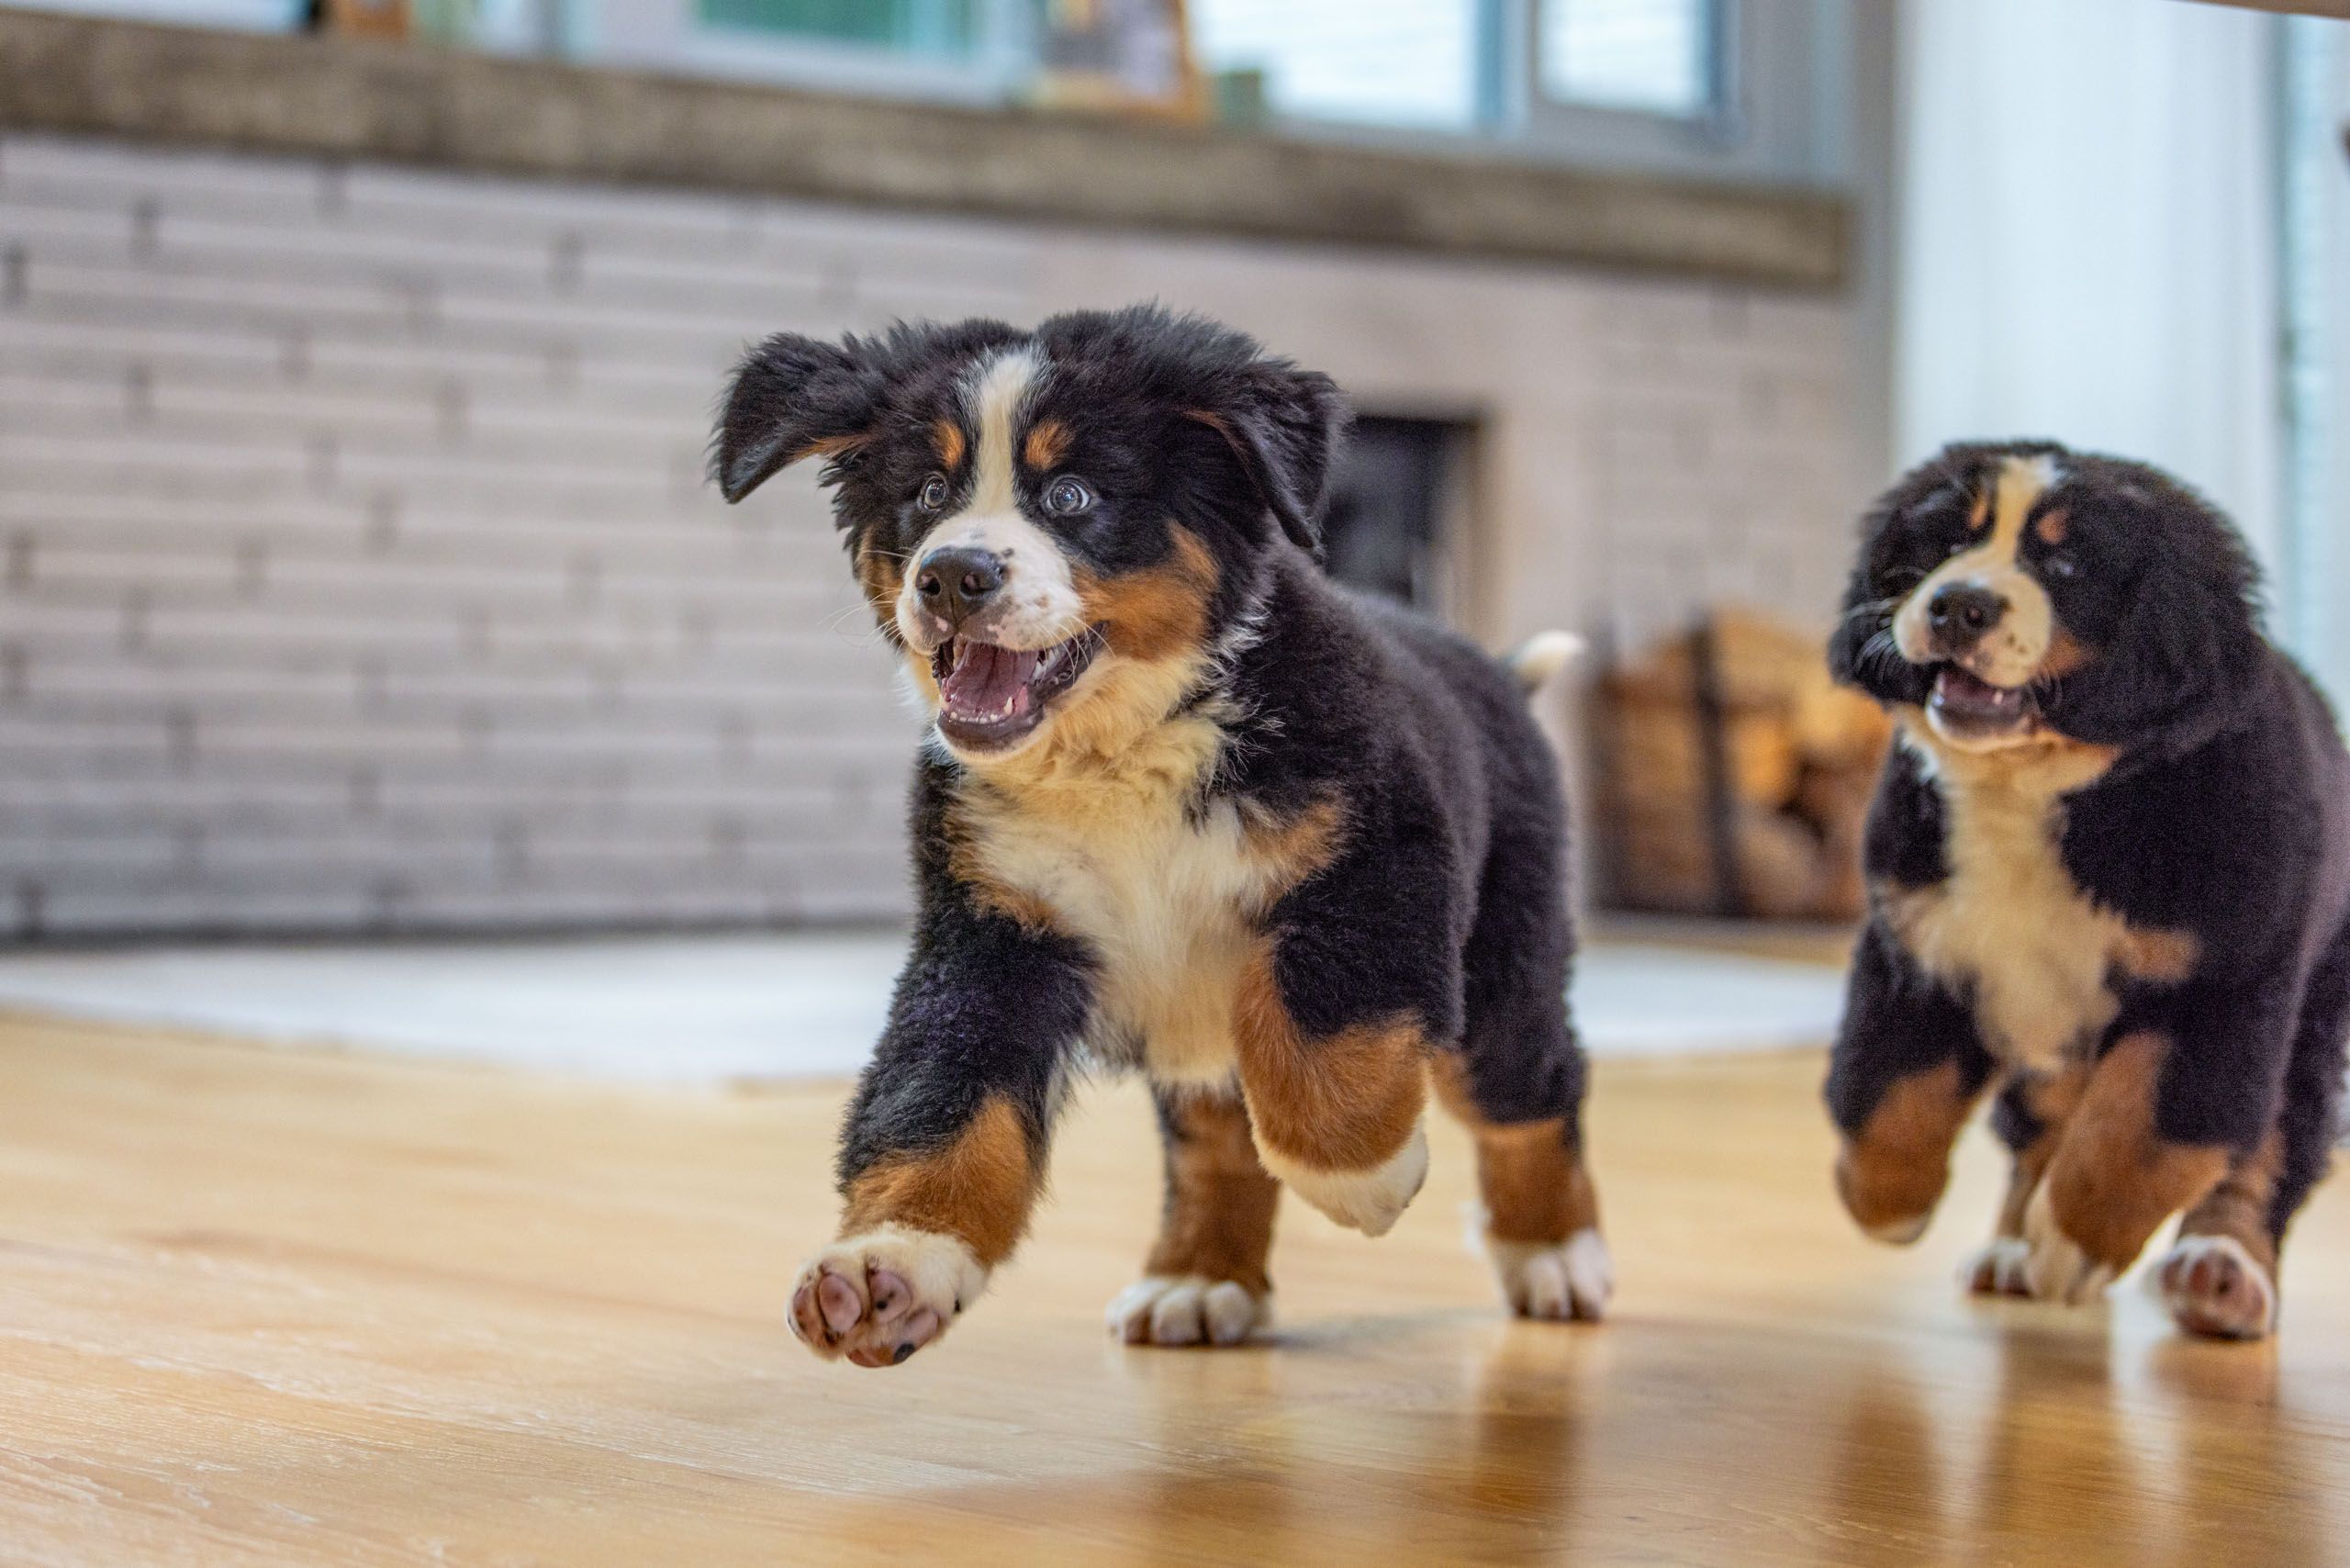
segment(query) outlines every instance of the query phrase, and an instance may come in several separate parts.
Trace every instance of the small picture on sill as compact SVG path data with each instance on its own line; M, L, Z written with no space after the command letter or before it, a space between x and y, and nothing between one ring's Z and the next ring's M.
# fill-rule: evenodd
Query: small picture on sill
M1207 95L1191 50L1183 0L1048 0L1043 8L1039 56L1042 67L1035 91L1036 101L1047 106L1119 112L1193 122L1206 118Z

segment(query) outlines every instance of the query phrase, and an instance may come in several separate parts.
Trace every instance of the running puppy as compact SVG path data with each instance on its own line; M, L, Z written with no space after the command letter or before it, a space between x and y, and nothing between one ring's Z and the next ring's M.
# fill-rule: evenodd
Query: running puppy
M789 463L821 456L855 575L934 725L916 768L912 816L919 921L888 1026L850 1107L837 1164L845 1216L795 1287L792 1327L819 1355L887 1366L939 1338L1015 1248L1044 1182L1053 1125L1083 1058L1147 1073L1158 1105L1168 1180L1162 1229L1139 1282L1111 1305L1111 1327L1132 1342L1234 1344L1268 1319L1268 1249L1281 1182L1341 1225L1381 1235L1418 1192L1427 1164L1421 1118L1428 1084L1476 1133L1492 1255L1509 1304L1535 1317L1596 1316L1611 1277L1577 1131L1584 1070L1563 1003L1570 952L1561 785L1517 678L1454 636L1337 588L1316 566L1318 513L1347 415L1336 386L1210 322L1147 308L1061 315L1027 332L985 319L821 342L787 333L760 344L738 369L715 442L719 484L736 501Z
M1836 674L1884 701L1900 722L1870 820L1865 854L1873 894L1826 1092L1843 1144L1836 1178L1846 1206L1870 1236L1902 1244L1922 1233L1945 1185L1950 1146L1979 1095L1998 1083L1992 1124L2014 1153L2013 1175L1995 1239L1972 1269L1973 1289L2086 1302L2128 1267L2170 1215L2185 1215L2158 1278L2176 1320L2198 1334L2258 1338L2275 1326L2278 1251L2288 1223L2327 1166L2350 1021L2350 769L2331 713L2307 677L2261 636L2250 560L2230 524L2203 499L2151 467L2039 442L1953 446L1898 483L1872 510L1830 658Z

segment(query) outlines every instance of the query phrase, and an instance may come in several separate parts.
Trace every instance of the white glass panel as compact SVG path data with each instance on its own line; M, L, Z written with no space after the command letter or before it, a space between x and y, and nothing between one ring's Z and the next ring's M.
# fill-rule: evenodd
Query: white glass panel
M1543 95L1562 102L1695 118L1713 108L1714 0L1542 0L1539 17L1539 73Z
M1281 115L1416 127L1467 129L1475 122L1476 0L1194 0L1189 8L1195 44L1204 70L1255 68L1265 72L1268 106Z

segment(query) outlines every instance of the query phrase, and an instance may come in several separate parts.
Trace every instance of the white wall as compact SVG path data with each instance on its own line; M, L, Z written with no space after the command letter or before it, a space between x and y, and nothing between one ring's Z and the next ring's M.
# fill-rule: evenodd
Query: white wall
M2150 460L2197 484L2232 512L2264 556L2275 560L2280 523L2274 45L2277 17L2222 6L2129 0L1903 0L1902 92L1906 126L1900 180L1897 443L1905 465L1954 438L2041 436Z
M1853 512L1878 474L1852 438L1853 316L1839 300L1546 269L1078 232L744 200L13 138L0 140L0 935L206 929L343 929L878 917L905 907L900 805L912 739L810 475L792 475L730 510L701 482L702 451L721 375L745 339L781 327L829 333L902 316L1040 313L1150 297L1225 316L1346 383L1367 408L1479 418L1470 620L1496 643L1558 623L1635 644L1725 595L1818 616L1833 602Z

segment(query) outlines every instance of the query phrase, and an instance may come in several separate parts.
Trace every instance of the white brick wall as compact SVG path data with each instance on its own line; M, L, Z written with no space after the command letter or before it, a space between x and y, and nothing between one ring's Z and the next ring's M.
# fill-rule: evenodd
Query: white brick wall
M1348 383L1370 407L1478 417L1474 618L1495 637L1562 622L1637 641L1715 595L1782 597L1808 613L1830 601L1861 473L1847 425L1850 317L1832 302L1502 267L1041 230L756 201L0 138L0 937L188 929L326 929L871 918L903 910L900 804L912 736L808 476L730 510L701 482L703 442L721 374L746 339L783 326L826 332L914 315L1005 315L1153 296L1230 317Z

